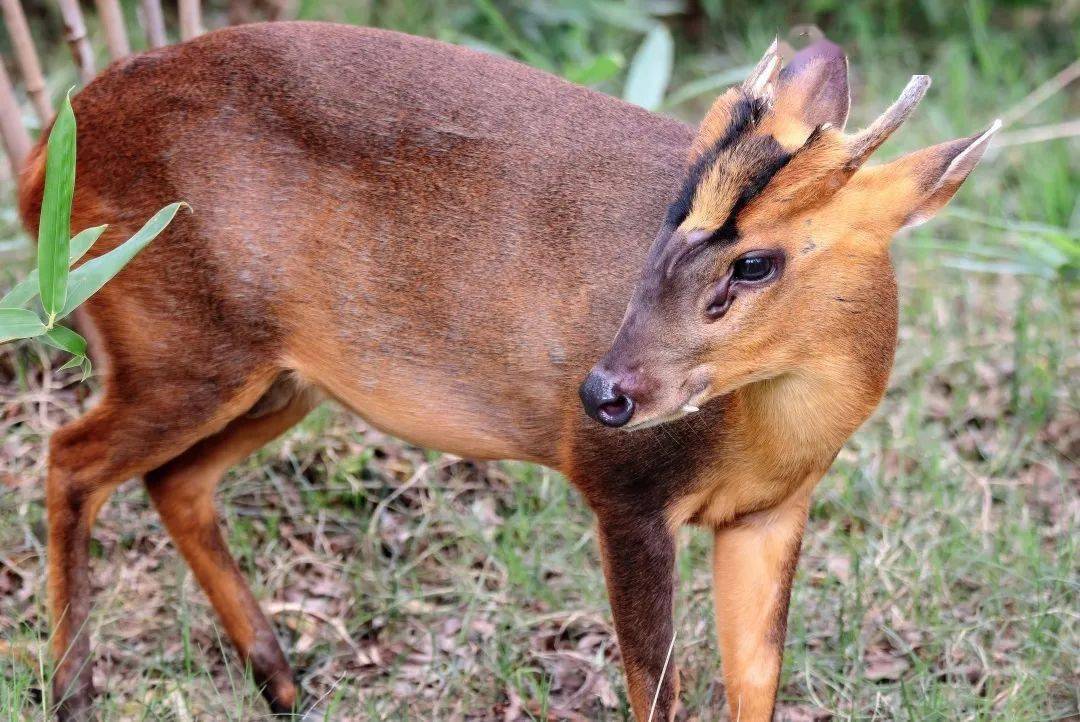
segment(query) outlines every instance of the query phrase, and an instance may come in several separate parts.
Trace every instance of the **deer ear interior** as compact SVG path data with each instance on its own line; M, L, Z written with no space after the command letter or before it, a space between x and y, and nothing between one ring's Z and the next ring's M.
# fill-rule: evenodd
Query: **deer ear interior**
M779 72L776 108L776 113L796 118L812 128L828 123L843 130L847 120L850 106L847 58L842 49L832 42L822 39L799 51L789 64Z
M892 197L901 220L900 227L910 227L918 225L930 219L948 203L983 156L993 135L1001 126L1000 120L996 120L987 130L975 135L935 145L909 154L880 168L880 176L887 185L903 191Z

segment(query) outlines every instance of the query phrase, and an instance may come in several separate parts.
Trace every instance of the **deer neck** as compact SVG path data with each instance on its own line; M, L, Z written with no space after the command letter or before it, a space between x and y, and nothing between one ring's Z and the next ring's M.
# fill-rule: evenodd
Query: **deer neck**
M824 474L844 442L869 415L877 404L884 389L867 376L857 364L846 358L823 358L799 369L767 380L750 384L734 392L732 439L744 457L752 460L765 476L780 480L800 481L808 474Z
M743 386L730 394L723 417L724 439L715 467L703 477L696 490L674 502L666 514L673 529L689 521L718 529L747 514L771 510L800 490L807 490L819 481L850 434L870 415L884 391L884 376L852 359L821 358L794 371Z

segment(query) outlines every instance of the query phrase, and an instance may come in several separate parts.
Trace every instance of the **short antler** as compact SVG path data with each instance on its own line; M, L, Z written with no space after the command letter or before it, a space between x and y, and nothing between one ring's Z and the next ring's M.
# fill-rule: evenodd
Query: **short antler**
M769 98L772 94L782 65L782 61L779 51L779 40L775 38L761 59L742 84L743 91L751 98Z
M930 77L925 75L914 75L895 102L867 128L856 135L851 142L851 156L849 162L849 168L857 168L905 121L923 97L931 83Z

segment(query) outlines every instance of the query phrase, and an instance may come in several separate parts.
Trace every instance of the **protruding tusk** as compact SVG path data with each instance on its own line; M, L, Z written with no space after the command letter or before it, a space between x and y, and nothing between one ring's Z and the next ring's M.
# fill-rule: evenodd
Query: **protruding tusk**
M693 413L699 411L699 407L687 404L682 407L682 411L686 413Z

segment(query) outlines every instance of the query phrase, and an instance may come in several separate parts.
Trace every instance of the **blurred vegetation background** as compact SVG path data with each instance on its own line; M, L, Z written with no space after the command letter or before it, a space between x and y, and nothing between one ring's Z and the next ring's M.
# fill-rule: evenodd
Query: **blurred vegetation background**
M797 46L819 30L846 48L852 65L852 129L872 121L915 72L933 76L931 92L904 128L878 154L882 158L983 129L997 116L1006 124L985 159L943 215L893 244L903 300L900 347L889 393L877 414L847 445L817 494L793 597L780 719L1047 720L1080 717L1080 556L1080 430L1078 325L1080 256L1080 2L1035 0L734 2L715 0L345 1L203 3L208 28L279 15L386 27L503 54L693 123L726 86L739 80L775 35ZM312 701L332 719L628 719L628 713L589 514L565 481L544 469L518 464L474 464L404 446L332 407L322 407L291 435L233 472L220 493L232 545L284 639ZM129 485L109 504L96 530L98 678L103 719L256 719L266 715L184 565L175 557L139 485ZM54 369L62 359L24 344L0 352L0 710L0 720L42 716L46 700L42 477L46 434L83 408L87 389ZM686 719L713 720L726 714L711 623L709 535L687 530L681 561L677 654L681 664ZM55 99L76 82L54 3L25 2ZM0 170L0 293L25 273L33 248L17 226L10 170ZM137 2L123 1L132 45L141 48ZM106 60L92 4L84 4L92 38ZM11 63L7 34L0 32L0 53Z

